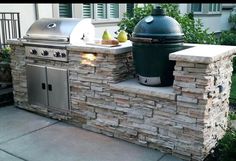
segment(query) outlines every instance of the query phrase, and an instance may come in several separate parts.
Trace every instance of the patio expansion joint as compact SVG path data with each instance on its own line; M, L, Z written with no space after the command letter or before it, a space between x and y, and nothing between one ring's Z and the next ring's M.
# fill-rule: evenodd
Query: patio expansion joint
M47 128L60 122L61 121L57 121L53 123L48 125L35 130L29 132L13 138L11 138L2 142L0 142L0 146L1 145L8 142L19 138L25 136L36 132L43 129Z
M29 161L21 157L9 152L5 150L0 148L0 151L2 151L10 155L23 161Z
M163 157L167 155L165 154L164 154L156 161L161 161L163 159L161 158L165 158Z

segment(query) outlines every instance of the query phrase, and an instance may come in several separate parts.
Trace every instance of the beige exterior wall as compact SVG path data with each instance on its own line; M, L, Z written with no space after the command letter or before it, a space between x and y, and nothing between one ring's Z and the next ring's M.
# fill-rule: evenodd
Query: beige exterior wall
M35 8L34 4L30 3L26 4L10 4L4 3L6 4L0 4L0 11L3 12L19 12L20 14L20 20L21 30L21 34L22 36L25 35L26 32L31 24L35 21L36 17L35 12Z
M0 4L0 11L3 12L18 12L20 13L21 35L24 36L26 32L32 23L38 18L48 18L53 17L58 18L59 16L59 7L58 3L49 3L45 4L41 3L36 4L32 3L26 3L22 4L18 3L12 3L10 4L6 3L4 4ZM230 25L228 23L228 18L230 11L231 10L224 10L220 13L222 14L215 15L211 15L203 14L197 15L194 17L202 19L205 28L209 28L209 31L219 32L223 30L227 30L230 29ZM105 21L103 22L94 20L93 23L96 27L95 31L97 39L98 38L100 38L102 34L105 29L109 30L111 34L115 37L116 36L114 32L116 32L119 28L117 25L120 19L119 20L113 21ZM73 3L72 10L72 14L74 18L81 18L82 16L82 3ZM189 12L190 7L190 3L180 3L179 8L182 14ZM124 15L123 14L126 10L126 4L121 2L120 7L120 16ZM231 6L236 6L236 2L235 4L222 4L223 6L228 8ZM142 5L144 4L136 4L140 7L144 6ZM205 6L204 9L206 8Z

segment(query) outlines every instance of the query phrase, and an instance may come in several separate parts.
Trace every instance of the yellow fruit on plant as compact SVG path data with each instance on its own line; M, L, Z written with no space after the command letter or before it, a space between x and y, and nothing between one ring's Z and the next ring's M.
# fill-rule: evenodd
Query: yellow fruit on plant
M126 42L128 38L127 35L127 33L123 30L121 30L120 33L119 33L117 38L119 42Z
M102 40L111 40L112 38L111 34L106 30L105 30L102 36Z

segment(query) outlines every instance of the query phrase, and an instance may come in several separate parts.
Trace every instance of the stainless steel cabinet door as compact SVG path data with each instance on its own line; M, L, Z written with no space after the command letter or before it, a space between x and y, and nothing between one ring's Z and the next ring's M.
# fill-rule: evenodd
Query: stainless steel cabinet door
M28 100L30 104L41 105L46 105L48 104L47 93L47 84L46 71L46 67L44 66L28 64L26 66L26 72L28 91Z
M47 67L47 71L48 89L48 95L49 105L50 107L62 109L67 110L69 109L68 88L68 74L66 69L62 69L50 67Z

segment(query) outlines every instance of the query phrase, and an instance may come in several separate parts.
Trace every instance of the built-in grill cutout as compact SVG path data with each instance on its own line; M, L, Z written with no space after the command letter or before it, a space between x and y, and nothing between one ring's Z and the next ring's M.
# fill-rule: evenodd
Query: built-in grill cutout
M32 57L42 59L48 59L58 61L68 61L68 53L66 49L66 45L77 45L86 44L86 43L94 40L95 36L95 29L91 22L91 19L87 19L65 18L42 18L42 19L35 21L30 27L23 38L27 41L24 42L25 47L26 57Z

